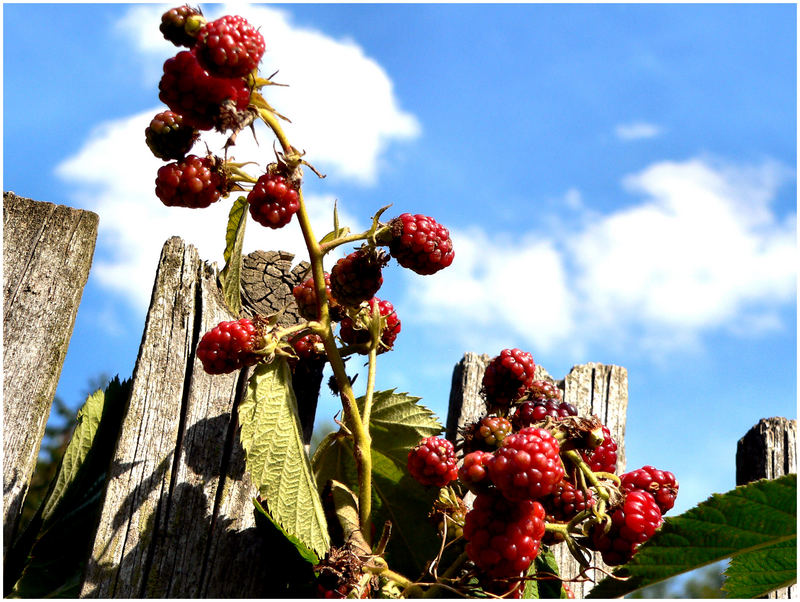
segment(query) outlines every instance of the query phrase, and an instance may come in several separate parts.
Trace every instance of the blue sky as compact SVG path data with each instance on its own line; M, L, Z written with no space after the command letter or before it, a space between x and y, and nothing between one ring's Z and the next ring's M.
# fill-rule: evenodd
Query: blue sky
M450 269L426 278L390 265L379 296L393 301L403 324L394 352L380 356L378 386L409 391L444 418L453 367L466 350L496 355L505 346L525 349L557 379L574 365L592 360L627 367L630 393L626 445L629 470L649 463L674 472L682 484L676 511L686 510L712 493L734 487L736 441L763 416L796 416L796 7L792 5L265 5L203 6L209 17L239 13L261 26L268 47L261 70L291 87L266 90L271 104L292 119L288 136L328 178L320 181L308 174L305 189L317 235L327 232L334 197L352 230L365 227L375 209L392 202L387 218L406 211L430 214L452 231L456 257ZM4 191L99 212L100 228L96 254L57 393L76 406L88 380L100 372L130 376L137 353L158 254L165 239L176 233L197 246L205 259L220 261L228 202L200 211L164 208L153 193L155 173L161 163L148 154L142 132L160 106L157 89L163 61L178 51L157 32L160 14L172 5L3 5L4 60ZM276 233L249 227L245 250L280 248L302 253L300 230L295 223ZM266 130L260 131L263 148L242 139L233 155L266 164L272 156ZM334 402L328 395L320 408L320 420L334 415ZM220 149L220 138L208 138L210 147Z

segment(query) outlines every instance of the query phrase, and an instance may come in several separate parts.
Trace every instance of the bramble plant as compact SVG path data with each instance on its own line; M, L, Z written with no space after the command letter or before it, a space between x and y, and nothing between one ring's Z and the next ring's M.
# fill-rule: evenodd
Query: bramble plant
M376 297L383 282L382 269L392 260L426 278L451 265L455 254L448 230L431 217L406 213L382 222L387 206L374 213L369 230L355 234L340 223L334 206L332 231L319 239L312 230L302 192L304 166L318 174L286 136L279 115L261 93L274 82L257 71L266 46L263 34L238 15L207 21L199 10L184 5L164 13L160 29L167 40L186 48L165 63L158 96L170 109L155 115L144 136L155 156L169 162L158 170L155 195L166 205L200 209L240 191L247 194L233 202L225 234L225 267L219 274L224 296L233 315L240 316L241 247L248 213L262 227L279 229L297 221L307 248L311 275L292 290L302 321L281 327L275 315L224 321L204 335L195 352L205 371L216 375L252 367L247 393L238 411L248 473L260 493L254 503L314 566L320 597L412 597L440 595L524 597L573 597L562 583L549 545L566 545L583 570L575 579L586 579L593 550L610 566L626 564L658 532L679 491L675 475L650 466L617 475L617 442L596 416L580 416L551 381L535 380L532 354L518 349L503 349L488 365L481 388L489 413L465 429L460 447L440 437L442 426L417 398L393 391L374 391L378 356L390 352L402 328L392 302ZM343 409L339 430L326 436L310 460L303 446L291 378L299 363L323 359L330 364ZM251 173L251 164L227 161L227 152L240 132L261 120L281 147L263 173ZM221 156L188 154L204 130L231 132ZM368 374L364 395L356 397L344 360L351 353L368 356ZM354 246L326 272L325 259L343 244Z

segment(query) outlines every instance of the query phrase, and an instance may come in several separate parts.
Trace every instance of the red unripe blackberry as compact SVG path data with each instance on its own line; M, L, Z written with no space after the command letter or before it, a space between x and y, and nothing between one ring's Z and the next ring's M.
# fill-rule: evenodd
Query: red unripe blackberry
M231 101L235 109L241 111L248 107L250 96L250 91L245 80L240 78L225 78L212 76L199 64L194 53L190 51L182 51L164 63L164 72L159 84L159 99L173 111L182 115L187 124L201 130L209 130L220 123L223 102Z
M562 395L560 389L552 382L545 380L535 380L530 385L526 391L522 399L534 401L555 401L560 402L562 399Z
M162 16L159 28L165 39L171 42L176 46L182 46L190 48L195 44L196 39L194 34L187 31L186 22L190 17L197 16L201 14L198 10L186 5L174 8L165 12Z
M222 195L227 194L228 184L227 179L223 172L216 167L215 161L209 158L201 158L194 155L190 155L183 159L163 166L157 172L155 193L164 205L194 208L204 208L219 200Z
M492 457L492 453L478 450L465 455L462 464L458 470L458 477L466 487L475 493L486 491L491 485L487 464L488 460Z
M448 229L439 224L432 218L427 216L405 213L391 220L391 239L389 243L390 252L400 265L422 275L430 275L452 264L454 256L453 246Z
M280 228L288 224L292 217L299 209L299 197L297 189L287 181L285 177L279 174L267 173L260 177L247 197L250 213L254 220L264 226L275 229Z
M239 16L228 15L205 24L198 33L195 48L198 58L203 66L214 75L222 77L244 77L257 68L265 49L264 37L246 20Z
M199 137L199 131L185 124L181 115L168 110L159 113L152 119L145 131L145 142L155 156L164 160L179 160L184 158Z
M621 475L620 479L623 490L627 492L638 490L647 491L653 496L660 509L662 516L673 507L678 493L679 486L674 474L668 471L662 471L648 465L641 468Z
M380 288L383 282L381 271L388 261L388 257L383 252L373 248L365 246L338 260L331 270L330 284L333 297L344 306L355 307L372 298Z
M410 474L422 485L432 485L442 488L457 478L456 458L453 443L443 438L433 436L424 439L409 452L407 466Z
M492 451L501 446L506 437L512 433L512 425L510 421L505 418L497 416L486 416L469 426L465 433L465 445L467 450L479 450Z
M601 552L603 561L610 566L614 566L626 563L632 558L639 545L651 538L663 521L661 513L652 495L644 491L636 490L626 494L618 507L610 513L611 519L611 526L609 531L605 533L602 524L594 525L589 535L589 545L594 549Z
M319 307L315 290L313 277L309 277L301 283L297 285L293 288L293 294L299 310L300 315L307 320L319 320ZM330 274L325 271L324 276L326 287L326 292L329 308L330 316L333 321L340 321L345 315L344 307L343 309L332 296L330 288Z
M253 352L259 342L259 334L254 324L249 319L243 318L237 321L223 321L203 336L197 347L196 355L201 362L205 371L210 374L221 374L228 373L256 364L261 357Z
M369 308L370 314L377 303L380 316L386 319L386 323L381 333L380 342L377 350L378 354L391 350L398 334L401 330L401 323L391 302L374 297L369 302ZM341 322L339 335L344 342L349 345L360 344L366 344L370 342L370 332L363 328L356 328L354 321L347 315ZM364 355L369 352L363 351Z
M502 350L500 354L491 360L485 371L482 382L482 392L490 408L506 408L523 394L533 381L535 366L534 360L530 353L515 348Z
M567 599L575 599L575 595L573 591L564 583L562 581L562 587L566 596Z
M602 472L615 473L617 465L617 444L612 437L608 428L603 424L602 431L604 436L604 440L599 446L592 450L580 452L584 460L589 466L593 472Z
M324 344L320 335L313 333L306 333L291 339L290 343L297 354L300 360L311 360L325 358Z
M517 577L525 573L537 555L545 529L545 511L538 501L528 500L517 502L511 502L495 491L477 494L472 510L465 517L464 536L468 543L465 550L469 558L485 573L492 578Z
M488 462L489 473L492 481L505 497L514 501L530 499L538 499L551 494L564 476L564 468L559 455L560 449L558 441L546 430L539 428L526 428L515 434L508 436L503 444Z

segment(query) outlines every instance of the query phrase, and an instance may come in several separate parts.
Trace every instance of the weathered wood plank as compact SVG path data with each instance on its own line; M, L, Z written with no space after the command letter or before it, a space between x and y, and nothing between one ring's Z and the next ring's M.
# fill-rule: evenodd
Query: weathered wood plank
M743 438L738 441L736 457L736 484L740 485L761 479L774 479L781 476L797 472L797 421L781 417L763 418L747 432ZM799 593L797 583L787 588L782 588L767 595L767 599L781 599L796 598Z
M3 480L3 559L15 536L23 503L35 465L53 399L69 344L82 294L91 267L98 228L98 216L90 212L19 197L12 192L3 192L3 266L4 274L3 375L3 449L4 457Z
M243 451L239 442L237 409L249 373L209 376L194 355L201 336L222 320L233 320L218 288L215 268L203 262L193 247L174 237L164 245L133 380L130 402L114 458L91 560L82 585L82 597L263 597L269 595L269 573L263 569L263 560L269 553L256 529L252 499L257 493L245 473ZM284 289L301 276L292 274L290 255L278 253L247 259L251 273L256 269L267 270L258 280L265 288L259 309L248 308L247 313L273 313L285 300L292 303L282 320L288 324L297 316L290 287L288 300ZM276 301L267 294L273 280L280 296Z
M595 414L607 426L618 445L618 472L623 471L625 466L624 434L628 399L627 372L625 368L594 363L574 366L564 379L555 382L562 391L564 400L576 406L580 415ZM481 381L491 356L467 352L454 368L447 421L446 437L458 445L462 439L461 429L486 414L486 405L480 395ZM558 544L552 548L564 579L576 578L580 572L579 565L570 554L565 544ZM585 597L593 586L594 581L575 581L568 585L578 598ZM535 379L554 380L541 366L536 366ZM594 554L591 559L592 565L608 571L599 554ZM600 581L604 574L591 572L588 576ZM471 503L472 497L469 493L466 502Z

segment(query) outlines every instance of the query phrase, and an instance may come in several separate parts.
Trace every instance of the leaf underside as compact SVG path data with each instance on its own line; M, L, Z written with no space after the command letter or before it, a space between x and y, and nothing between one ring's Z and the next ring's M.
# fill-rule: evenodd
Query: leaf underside
M248 203L246 197L241 196L233 204L230 211L226 231L226 244L223 254L225 265L220 274L220 282L226 303L234 315L239 315L241 308L241 293L240 284L242 261L242 251L247 215Z
M330 545L327 525L319 495L305 448L288 366L281 357L268 364L260 364L255 370L249 381L246 394L239 407L240 439L246 454L246 466L252 480L265 500L266 510L281 529L297 539L322 559Z
M732 558L726 573L728 579L723 586L729 597L757 597L796 581L796 474L791 474L774 480L762 480L740 486L724 494L717 494L679 516L667 518L659 532L648 542L641 547L632 561L614 571L613 576L628 578L623 581L609 577L598 584L588 596L594 598L616 597L674 576L728 558Z

